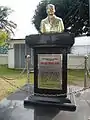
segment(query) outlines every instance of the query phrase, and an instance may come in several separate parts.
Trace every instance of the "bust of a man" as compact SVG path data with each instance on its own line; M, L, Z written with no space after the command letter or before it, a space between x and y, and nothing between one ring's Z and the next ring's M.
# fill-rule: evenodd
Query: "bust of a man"
M56 33L54 32L60 33L64 31L64 25L62 19L56 16L55 13L55 6L52 4L48 4L46 7L46 11L48 16L44 19L41 21L40 29L41 33Z

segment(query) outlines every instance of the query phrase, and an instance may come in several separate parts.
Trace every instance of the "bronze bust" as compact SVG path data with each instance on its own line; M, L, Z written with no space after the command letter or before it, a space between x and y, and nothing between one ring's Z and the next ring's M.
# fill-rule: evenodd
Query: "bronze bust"
M46 11L48 16L44 19L41 21L40 29L41 33L56 33L54 32L60 33L64 31L64 25L62 19L56 16L55 13L55 6L52 4L48 4L46 7Z

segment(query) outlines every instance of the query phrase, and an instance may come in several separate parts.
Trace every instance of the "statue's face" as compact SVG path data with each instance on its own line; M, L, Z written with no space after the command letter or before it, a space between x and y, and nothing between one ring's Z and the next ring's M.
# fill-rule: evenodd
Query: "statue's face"
M54 7L50 7L48 8L47 9L47 14L50 16L54 15L55 11Z

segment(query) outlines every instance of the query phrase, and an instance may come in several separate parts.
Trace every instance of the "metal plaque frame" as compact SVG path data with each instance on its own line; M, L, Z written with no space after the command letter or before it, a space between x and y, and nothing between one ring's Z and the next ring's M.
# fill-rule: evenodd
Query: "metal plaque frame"
M47 48L43 47L44 48L39 47L35 47L34 50L34 93L45 94L60 94L67 93L67 51L66 53L67 49L63 48L62 49L55 47L51 48ZM38 88L38 54L48 54L46 53L51 54L62 54L62 90L56 89L50 89Z

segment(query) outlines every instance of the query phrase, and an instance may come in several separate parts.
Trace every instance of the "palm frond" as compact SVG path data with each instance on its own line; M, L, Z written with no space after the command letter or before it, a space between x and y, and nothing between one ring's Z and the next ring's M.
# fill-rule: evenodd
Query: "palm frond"
M13 29L16 29L17 25L17 24L12 21L10 21L8 20L8 16L14 11L10 9L10 8L2 6L0 6L0 28L3 29L8 33L13 33L14 35Z

